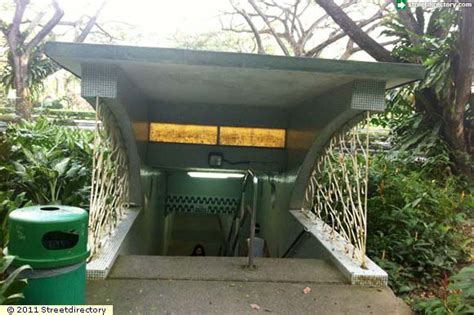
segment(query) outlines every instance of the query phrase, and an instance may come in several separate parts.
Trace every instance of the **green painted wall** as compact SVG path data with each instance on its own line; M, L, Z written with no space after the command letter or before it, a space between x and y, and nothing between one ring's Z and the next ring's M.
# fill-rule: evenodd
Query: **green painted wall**
M292 243L302 229L301 227L291 215L288 210L289 198L292 191L294 179L294 175L285 175L265 176L261 179L257 217L257 223L259 223L261 229L260 236L266 240L269 252L272 257L281 257Z
M143 169L141 173L142 182L142 186L144 194L144 202L142 210L140 214L137 218L127 236L121 249L121 254L154 255L165 255L171 237L173 222L173 215L165 217L164 205L166 193L167 179L167 173L158 170L148 169Z
M154 255L189 255L196 244L200 243L205 244L208 255L217 255L220 247L222 247L231 225L232 215L228 214L218 214L166 213L165 208L166 196L170 194L202 196L240 197L241 179L231 179L227 180L217 179L207 179L191 178L185 171L167 170L161 170L149 168L144 168L141 173L142 179L142 187L144 194L144 206L128 235L121 249L121 254Z

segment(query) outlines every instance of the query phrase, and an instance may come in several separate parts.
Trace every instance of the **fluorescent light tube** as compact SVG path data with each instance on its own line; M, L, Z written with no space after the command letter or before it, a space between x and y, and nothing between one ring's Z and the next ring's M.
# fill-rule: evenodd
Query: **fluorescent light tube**
M199 172L191 171L186 173L191 177L196 178L214 178L218 179L235 178L243 178L245 174L241 173L236 173L216 172Z

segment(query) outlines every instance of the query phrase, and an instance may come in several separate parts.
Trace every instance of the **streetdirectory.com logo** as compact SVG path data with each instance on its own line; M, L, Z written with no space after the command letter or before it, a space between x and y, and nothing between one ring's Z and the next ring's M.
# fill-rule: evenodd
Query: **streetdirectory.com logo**
M397 10L405 10L407 7L407 0L396 0L396 6Z
M473 3L469 0L462 1L458 0L447 1L441 0L410 0L410 2L407 0L396 0L396 10L405 10L409 7L417 7L429 9L444 8L473 8Z
M61 314L74 315L113 315L113 305L0 305L0 315L32 314L39 315Z

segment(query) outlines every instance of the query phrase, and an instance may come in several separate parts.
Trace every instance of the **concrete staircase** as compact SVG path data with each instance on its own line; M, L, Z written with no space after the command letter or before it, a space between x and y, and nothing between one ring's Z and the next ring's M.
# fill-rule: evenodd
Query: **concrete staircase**
M215 215L211 215L189 214L177 213L174 220L172 234L170 244L168 248L167 255L172 256L189 256L192 252L193 248L198 244L202 244L205 248L206 254L208 256L217 256L220 248L224 246L225 242L225 235L221 228L218 217Z
M395 296L388 287L362 287L348 284L340 272L329 261L314 259L285 259L263 258L257 259L257 269L247 269L243 267L246 261L245 257L186 257L142 256L120 256L107 280L89 282L87 292L87 304L114 304L114 314L248 314L259 313L294 314L412 314L408 306ZM309 292L303 292L306 287L310 288Z

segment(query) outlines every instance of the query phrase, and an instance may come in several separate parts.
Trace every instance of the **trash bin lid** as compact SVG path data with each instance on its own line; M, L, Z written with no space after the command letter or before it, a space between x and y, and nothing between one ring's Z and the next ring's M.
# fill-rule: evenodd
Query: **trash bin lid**
M8 222L9 226L9 233L8 254L15 256L14 265L28 264L35 268L55 268L83 262L87 259L89 252L87 247L88 225L88 213L84 210L76 207L64 206L59 205L55 206L48 205L46 206L39 206L27 207L15 210L10 213Z
M88 215L86 211L80 208L70 206L54 205L49 205L45 206L34 206L17 209L11 212L8 219L11 220L27 224L38 224L55 223L70 222L88 220Z

